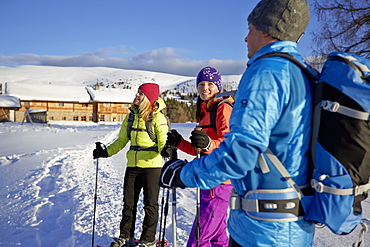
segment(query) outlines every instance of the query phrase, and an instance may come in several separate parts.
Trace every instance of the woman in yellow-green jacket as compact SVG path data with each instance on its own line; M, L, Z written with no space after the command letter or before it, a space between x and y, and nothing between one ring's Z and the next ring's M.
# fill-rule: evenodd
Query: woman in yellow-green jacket
M161 152L165 144L167 138L168 126L166 117L159 111L165 107L165 102L159 97L160 93L158 84L152 83L144 83L138 89L130 110L134 114L128 114L123 122L117 139L105 149L94 149L94 158L103 157L109 157L117 153L125 147L128 142L130 142L130 148L126 155L127 159L127 166L124 179L124 206L122 212L122 219L120 223L120 234L118 239L111 243L111 247L118 247L133 243L135 234L135 225L137 205L141 189L143 189L143 199L145 216L143 222L142 231L138 245L139 247L152 246L156 246L155 237L158 218L158 205L159 187L158 183L161 167L163 166ZM146 127L151 122L151 128Z

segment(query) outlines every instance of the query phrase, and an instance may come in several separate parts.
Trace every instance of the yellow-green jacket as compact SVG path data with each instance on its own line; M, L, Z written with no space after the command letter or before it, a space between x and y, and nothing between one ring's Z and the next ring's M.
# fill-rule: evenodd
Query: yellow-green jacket
M107 148L108 155L109 157L117 153L126 146L126 144L130 141L130 146L149 147L157 147L159 152L153 151L141 151L130 150L126 153L127 161L127 167L154 168L159 168L163 166L162 160L161 151L165 145L167 137L167 133L169 130L166 117L159 111L167 106L161 98L158 98L157 102L159 106L158 110L155 111L152 123L152 128L157 140L157 143L153 142L146 131L141 131L137 129L145 130L146 128L145 122L137 112L136 108L134 111L134 119L130 135L132 140L129 140L127 133L128 118L130 114L127 114L123 122L117 139L111 144Z

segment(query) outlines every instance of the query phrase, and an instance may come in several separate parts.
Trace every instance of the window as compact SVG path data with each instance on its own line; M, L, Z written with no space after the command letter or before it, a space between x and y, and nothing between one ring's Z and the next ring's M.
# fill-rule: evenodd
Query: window
M106 108L107 107L110 107L111 105L111 103L105 103Z
M62 120L65 121L66 121L66 117L62 117Z
M28 101L24 101L24 105L27 106L31 105L30 104L30 102Z
M64 106L64 102L60 102L59 101L58 106Z
M105 121L105 115L100 115L99 117L99 121Z
M129 107L129 104L128 103L124 103L124 107Z
M79 117L78 116L74 116L73 119L73 121L78 121Z
M82 116L81 119L81 121L86 121L86 116Z

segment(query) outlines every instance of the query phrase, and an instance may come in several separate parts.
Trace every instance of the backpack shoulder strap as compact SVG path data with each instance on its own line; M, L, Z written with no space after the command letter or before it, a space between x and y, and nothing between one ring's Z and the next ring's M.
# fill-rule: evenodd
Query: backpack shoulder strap
M299 187L295 182L289 173L274 154L273 154L269 148L265 153L265 155L269 158L271 162L279 172L282 176L286 178L286 180L296 192L300 200L303 196L303 195ZM281 57L286 59L290 61L296 65L305 74L309 80L313 81L317 81L318 79L314 74L309 71L305 65L293 57L291 54L283 52L274 52L272 53L268 53L258 58L257 60L264 58L271 57ZM269 169L266 162L264 161L263 154L260 154L259 160L259 164L262 170L265 170L265 172L269 172ZM318 131L318 126L317 129Z
M316 142L318 134L320 118L320 114L321 110L320 105L322 90L322 84L313 84L314 89L313 102L313 119L312 124L311 145L309 158L311 159L310 165L314 167L315 160L314 158L315 154ZM301 70L307 77L311 81L316 81L319 79L315 75L308 70L306 66L296 59L290 54L285 52L275 52L271 53L268 53L258 58L257 60L268 57L281 57L287 59L293 63L301 69ZM310 170L313 170L313 167L310 167Z
M145 122L146 128L145 130L140 129L136 129L134 130L146 131L148 134L150 138L153 142L156 142L156 137L153 131L152 126L153 117L152 117L147 121ZM131 139L131 132L133 129L133 125L135 114L131 109L128 117L127 132L127 136L130 141Z
M304 196L301 190L301 187L296 184L296 183L290 174L279 160L272 152L269 148L265 151L265 155L269 158L271 162L282 176L289 184L293 189L296 193L299 199L300 199ZM258 161L261 169L263 173L266 173L270 171L268 167L267 163L262 153L258 156Z
M130 108L130 111L128 119L127 129L126 133L127 131L127 136L130 141L131 139L131 132L134 119L134 114L132 110Z
M153 130L153 120L155 116L155 114L153 117L149 118L149 120L145 122L146 126L146 130L149 136L153 142L157 143L157 138ZM167 124L170 130L170 121L166 114L166 110L165 109L161 109L160 111L164 116L166 118Z
M287 59L299 67L305 74L310 80L315 81L317 80L317 77L308 70L306 66L292 56L291 54L283 52L274 52L272 53L268 53L258 58L256 61L263 58L270 57L281 57Z
M211 126L217 133L216 120L217 110L219 106L223 103L229 104L232 108L233 107L233 103L232 103L228 100L226 99L224 99L217 102L217 103L213 105L210 113L210 118Z
M156 143L157 141L157 139L152 127L154 116L153 116L149 118L148 121L145 122L146 128L146 130L151 140Z

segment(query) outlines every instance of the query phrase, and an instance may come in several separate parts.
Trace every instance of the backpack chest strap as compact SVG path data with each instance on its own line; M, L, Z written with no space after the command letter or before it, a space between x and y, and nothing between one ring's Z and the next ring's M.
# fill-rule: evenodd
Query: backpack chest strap
M337 102L335 102L327 100L323 100L320 105L325 110L332 112L337 112L343 115L357 119L366 121L370 121L370 113L366 112L360 111L346 107L341 105Z
M137 128L131 128L131 131L144 131L145 133L146 129L138 128Z
M347 189L344 189L334 188L323 184L321 181L325 180L326 177L327 176L323 175L319 177L324 179L317 181L316 179L312 179L311 182L311 187L315 189L318 193L326 193L338 195L353 195L355 196L360 195L369 191L370 189L370 178L368 183L364 185L355 186L355 187Z
M151 151L158 152L158 147L150 147L134 146L130 146L130 150L137 151Z

